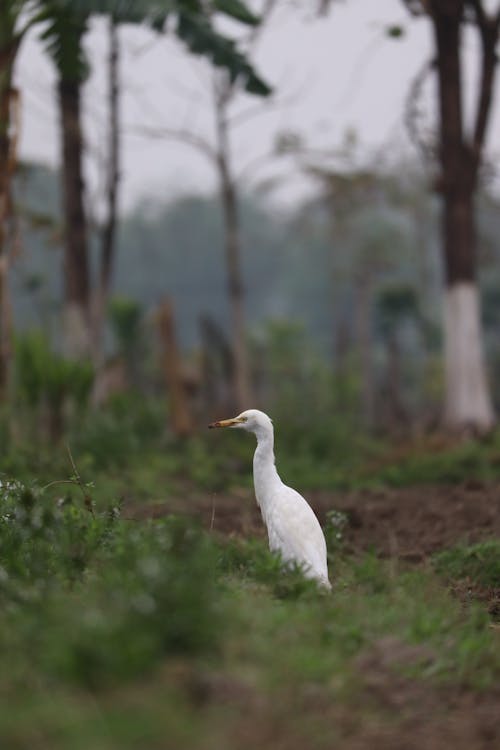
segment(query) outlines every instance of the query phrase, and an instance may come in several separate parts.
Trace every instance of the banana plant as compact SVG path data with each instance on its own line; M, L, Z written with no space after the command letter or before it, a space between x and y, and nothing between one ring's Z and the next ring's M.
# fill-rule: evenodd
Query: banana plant
M217 15L223 15L246 25L255 26L259 24L259 18L249 10L242 0L212 0L209 4L202 0L137 0L126 4L118 0L52 0L48 3L42 3L59 9L85 24L90 16L101 15L111 16L116 24L128 23L145 25L158 32L165 32L168 25L192 53L204 56L217 66L225 68L233 81L238 80L249 93L264 96L271 92L269 85L259 76L245 57L238 49L235 41L219 32L213 22Z

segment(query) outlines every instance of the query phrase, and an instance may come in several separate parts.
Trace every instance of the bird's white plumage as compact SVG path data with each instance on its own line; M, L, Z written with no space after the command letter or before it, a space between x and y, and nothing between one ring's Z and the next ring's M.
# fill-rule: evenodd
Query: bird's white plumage
M235 418L215 423L211 426L232 427L243 429L255 433L257 440L257 447L254 454L253 469L255 493L268 533L270 549L279 553L285 563L296 563L301 566L306 576L317 580L322 585L330 589L328 577L326 543L321 527L312 509L303 497L295 490L285 485L280 478L276 470L274 453L274 432L271 420L264 412L252 409L243 412Z

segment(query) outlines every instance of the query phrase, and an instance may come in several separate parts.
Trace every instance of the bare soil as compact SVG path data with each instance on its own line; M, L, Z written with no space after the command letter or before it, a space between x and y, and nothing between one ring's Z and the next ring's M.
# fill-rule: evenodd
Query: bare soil
M343 511L349 520L344 533L347 549L352 552L374 551L382 557L397 557L413 562L422 561L435 552L462 542L470 543L492 538L500 538L500 485L483 485L477 481L460 486L413 487L397 489L365 490L344 493L320 491L303 492L324 526L329 510ZM194 493L187 490L181 495L148 504L126 503L124 511L126 517L134 518L161 517L169 513L188 513L200 518L205 526L223 534L250 536L264 536L265 532L259 510L251 490L240 489L225 494L213 493Z

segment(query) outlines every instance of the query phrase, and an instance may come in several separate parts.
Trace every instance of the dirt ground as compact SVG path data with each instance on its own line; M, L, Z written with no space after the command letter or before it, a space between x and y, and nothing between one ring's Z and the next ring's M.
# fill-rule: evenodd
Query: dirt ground
M343 531L343 543L346 550L352 553L371 551L384 558L394 558L417 564L424 563L433 553L460 543L472 543L493 538L500 538L500 485L487 485L476 481L456 486L435 486L341 492L312 491L304 493L323 526L327 523L328 513L333 510L341 511L347 516L347 523ZM205 527L222 534L265 537L265 530L252 490L241 489L227 494L186 492L167 501L139 505L132 502L124 506L125 517L135 518L160 517L168 513L189 513L200 519ZM454 585L454 592L463 600L473 597L485 602L490 612L496 619L500 619L500 587L482 588L466 581Z
M396 557L417 563L435 552L461 542L475 542L494 537L500 537L500 485L484 485L472 481L468 485L452 486L417 487L371 491L341 492L312 491L303 493L324 525L329 511L337 510L347 514L348 522L344 534L348 551L357 552L372 550L384 557ZM171 512L192 514L201 519L204 525L220 533L250 536L266 535L260 514L251 490L242 489L228 494L187 492L167 500L140 505L132 502L125 505L125 516L135 518L160 517Z
M413 653L414 648L388 638L375 643L358 658L363 697L356 707L330 706L320 694L299 696L297 710L313 722L326 714L335 725L336 745L346 750L500 750L500 689L478 692L457 688L455 692L446 691L403 677L399 668L423 655ZM348 519L344 532L344 543L348 551L355 554L370 550L383 557L397 558L409 564L424 564L433 553L461 542L471 543L500 536L500 485L487 485L472 482L461 486L443 486L334 493L319 491L304 493L323 525L330 510L343 511ZM159 517L171 512L190 513L199 518L206 527L223 534L265 536L265 531L252 491L242 490L226 494L183 494L167 501L141 505L131 503L125 506L125 515L132 518ZM299 730L290 734L289 714L280 721L279 711L259 705L254 706L246 693L244 710L238 711L238 690L221 697L215 687L214 692L208 691L207 700L217 705L228 701L235 709L235 725L227 728L238 746L294 750L305 745ZM480 589L465 581L455 585L454 591L464 602L470 596L483 600L493 617L492 627L499 628L497 616L500 612L500 588Z

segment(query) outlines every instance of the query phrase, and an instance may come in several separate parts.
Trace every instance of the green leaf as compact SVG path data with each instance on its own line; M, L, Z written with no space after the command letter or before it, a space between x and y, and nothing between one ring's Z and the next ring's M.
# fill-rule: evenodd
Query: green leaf
M235 19L243 23L254 26L259 24L259 18L248 9L241 0L214 0L214 8L218 11Z
M387 36L391 38L396 39L402 38L405 34L405 27L398 25L393 25L386 28L386 32Z
M58 70L62 79L72 81L83 82L89 75L89 66L82 45L82 39L87 29L88 17L76 14L67 6L56 0L48 0L40 3L40 10L36 17L36 22L43 24L43 30L39 37L45 44L47 50Z
M227 68L232 82L240 81L246 90L251 93L265 97L271 93L271 89L265 81L259 77L245 57L238 51L234 41L214 31L207 18L202 15L187 13L180 13L177 34L187 45L192 52L206 56L217 66Z
M215 66L227 68L232 82L239 81L249 93L264 96L270 94L271 88L257 73L245 57L238 49L235 41L219 33L214 27L210 15L205 11L201 0L122 0L51 0L45 4L59 10L59 15L72 16L82 23L86 23L91 14L111 14L116 23L144 23L159 32L163 31L167 18L174 14L177 19L176 33L192 52L207 57ZM255 25L260 21L246 6L241 0L214 0L213 9L248 25ZM61 43L54 30L50 33L51 45L50 50L52 55L62 59L59 48Z

